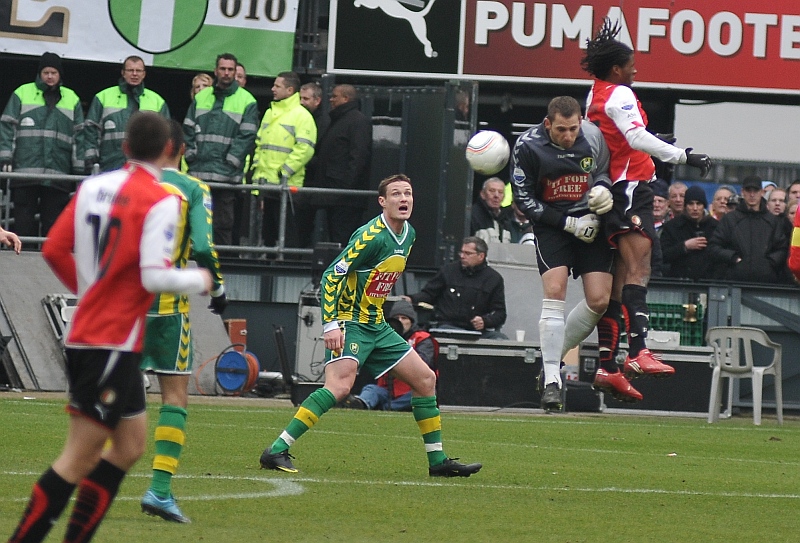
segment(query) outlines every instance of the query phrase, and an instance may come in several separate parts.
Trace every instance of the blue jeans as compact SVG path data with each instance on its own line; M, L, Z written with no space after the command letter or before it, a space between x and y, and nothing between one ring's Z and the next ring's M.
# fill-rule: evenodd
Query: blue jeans
M404 411L410 411L412 393L409 392L393 400L391 398L388 390L375 384L367 384L362 388L361 393L357 395L367 406L371 410L379 409L381 410Z

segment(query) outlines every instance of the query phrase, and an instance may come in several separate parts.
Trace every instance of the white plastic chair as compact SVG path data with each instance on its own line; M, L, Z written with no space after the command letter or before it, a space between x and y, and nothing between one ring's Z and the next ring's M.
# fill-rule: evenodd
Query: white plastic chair
M727 408L730 413L733 394L733 379L752 378L752 384L754 425L761 425L763 376L768 373L774 376L775 399L778 425L783 423L783 411L781 373L781 362L782 350L781 345L772 341L763 330L749 327L713 327L708 330L706 337L707 344L713 348L713 352L711 364L713 368L710 397L708 423L719 421L722 397L722 378L729 378L729 390ZM773 350L772 362L766 366L755 366L753 362L752 343L754 342Z

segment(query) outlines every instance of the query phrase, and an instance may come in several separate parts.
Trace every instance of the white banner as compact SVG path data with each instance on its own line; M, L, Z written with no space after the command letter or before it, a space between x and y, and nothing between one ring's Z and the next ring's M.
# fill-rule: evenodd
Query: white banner
M0 51L7 53L37 55L50 51L64 58L108 62L120 62L129 55L141 56L147 65L192 70L212 70L217 55L226 52L235 54L252 75L273 76L282 71L291 69L298 7L297 0L0 0Z

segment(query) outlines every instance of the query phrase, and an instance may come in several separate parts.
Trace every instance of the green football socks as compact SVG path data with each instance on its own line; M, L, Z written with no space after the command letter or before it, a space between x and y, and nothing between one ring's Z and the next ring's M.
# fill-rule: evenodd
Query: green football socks
M423 438L428 459L429 466L435 466L443 463L446 458L442 445L441 434L441 423L440 412L436 402L436 396L431 396L427 397L412 397L411 405L412 407L412 413L417 423Z
M186 436L187 411L180 407L169 405L163 405L160 409L160 416L155 432L155 455L153 463L153 476L151 484L151 489L155 495L161 498L168 498L171 494L171 479L176 472Z
M277 439L271 444L271 453L280 453L290 448L294 443L299 438L316 423L321 416L336 405L336 400L332 392L323 387L318 389L309 395L301 404L290 423Z

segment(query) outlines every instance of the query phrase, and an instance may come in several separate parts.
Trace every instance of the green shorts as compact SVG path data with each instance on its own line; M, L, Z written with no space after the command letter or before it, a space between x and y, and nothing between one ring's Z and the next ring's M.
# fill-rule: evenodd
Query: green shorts
M174 315L154 316L148 315L146 322L146 328L140 368L144 371L152 370L157 373L176 374L191 374L193 355L190 320L187 314L175 314Z
M326 364L344 358L352 358L358 361L359 371L364 368L377 378L383 375L393 368L411 349L410 345L385 322L378 324L367 324L351 322L344 322L339 324L344 333L344 347L341 353L326 349L325 358Z

